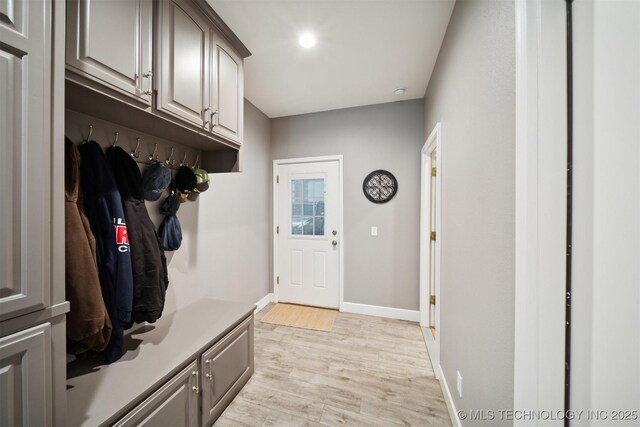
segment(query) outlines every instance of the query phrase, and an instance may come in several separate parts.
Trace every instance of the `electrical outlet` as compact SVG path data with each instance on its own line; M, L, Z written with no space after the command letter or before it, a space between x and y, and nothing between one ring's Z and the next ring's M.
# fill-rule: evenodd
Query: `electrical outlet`
M371 229L371 236L377 236L378 234L378 230L377 226L372 226Z
M457 390L460 398L461 396L462 398L462 377L459 371L457 371Z

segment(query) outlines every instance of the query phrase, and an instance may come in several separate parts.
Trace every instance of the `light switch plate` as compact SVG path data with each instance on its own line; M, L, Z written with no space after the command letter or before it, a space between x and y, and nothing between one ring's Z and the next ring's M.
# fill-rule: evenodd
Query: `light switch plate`
M377 226L372 226L371 229L371 236L377 236L378 234L378 230Z

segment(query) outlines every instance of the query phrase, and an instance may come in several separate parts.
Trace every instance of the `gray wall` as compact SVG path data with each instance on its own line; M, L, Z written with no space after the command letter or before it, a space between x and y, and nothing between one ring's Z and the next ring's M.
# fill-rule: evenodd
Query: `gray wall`
M343 154L344 158L344 210L345 266L344 301L404 309L418 310L419 270L418 264L419 246L419 202L420 148L424 142L422 99L279 118L272 120L272 159L279 159ZM362 193L362 183L367 174L376 169L387 169L395 175L399 183L399 192L390 203L379 205L369 202ZM378 237L370 236L370 226L378 226Z
M270 292L271 272L271 181L270 142L271 124L270 119L245 99L244 145L241 151L243 173L211 174L210 189L199 197L198 233L197 262L188 281L197 281L206 296L214 298L255 303Z
M429 134L437 122L442 122L443 130L442 151L441 316L441 365L457 409L508 409L513 407L514 283L515 125L515 14L513 1L457 0L434 71L425 95L425 136ZM462 374L462 399L456 390L456 370Z

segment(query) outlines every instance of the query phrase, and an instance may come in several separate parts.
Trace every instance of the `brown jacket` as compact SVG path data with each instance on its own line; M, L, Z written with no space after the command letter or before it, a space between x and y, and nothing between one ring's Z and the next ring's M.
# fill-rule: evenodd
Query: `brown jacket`
M111 336L112 326L102 296L96 260L96 243L83 207L80 188L80 157L77 147L69 140L65 138L65 152L66 156L65 173L65 191L66 195L65 212L65 241L66 297L70 304L71 309L67 316L67 349L69 353L78 354L91 350L100 351L106 347Z

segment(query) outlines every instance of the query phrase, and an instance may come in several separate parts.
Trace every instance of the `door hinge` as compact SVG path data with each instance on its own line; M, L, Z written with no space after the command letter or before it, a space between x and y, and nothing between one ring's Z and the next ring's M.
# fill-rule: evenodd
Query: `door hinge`
M430 235L430 240L432 241L436 241L436 232L434 231L432 231Z
M437 169L436 167L432 167L431 170L431 176L435 177L437 174Z
M279 276L277 276L276 284L279 284L280 282Z
M436 297L435 295L431 295L430 298L430 303L431 305L435 305L436 303Z
M276 176L276 183L279 184L279 176Z
M279 226L277 226L276 229L276 234L279 234Z

